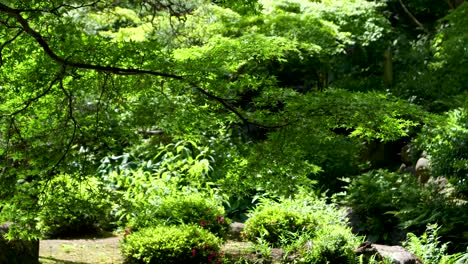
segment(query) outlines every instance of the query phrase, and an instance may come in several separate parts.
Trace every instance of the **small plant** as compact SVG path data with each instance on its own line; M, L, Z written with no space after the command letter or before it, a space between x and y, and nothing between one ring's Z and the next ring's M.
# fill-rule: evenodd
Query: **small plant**
M246 221L246 226L244 232L247 239L255 242L258 237L266 241L275 247L279 247L291 237L292 238L293 234L300 231L313 230L316 228L317 224L316 220L309 214L302 214L301 212L289 210L291 208L284 207L280 204L270 204L272 205L256 209L253 213L251 218Z
M146 228L130 233L123 242L122 247L122 252L124 256L129 263L222 263L224 258L224 253L219 251L221 243L221 239L217 237L207 230L195 225L164 226L159 226Z
M447 243L443 244L439 241L438 232L440 228L435 224L431 225L428 225L426 231L419 237L412 233L407 233L407 238L405 243L405 247L416 255L421 258L424 263L439 263L442 258L447 252L448 245Z

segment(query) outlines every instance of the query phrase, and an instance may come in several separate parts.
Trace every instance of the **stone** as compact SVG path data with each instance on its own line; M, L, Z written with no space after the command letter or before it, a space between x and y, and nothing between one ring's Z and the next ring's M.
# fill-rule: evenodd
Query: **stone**
M399 168L397 172L401 174L410 174L414 176L416 175L416 172L414 167L409 165L407 165L404 163L402 163Z
M230 224L229 231L229 238L233 240L241 241L243 240L242 235L242 231L244 230L245 226L243 223L238 222L234 222Z
M413 162L414 153L414 149L410 144L406 144L408 145L403 146L400 153L401 159L402 162L407 165L411 165Z
M423 264L421 260L416 256L404 248L400 246L392 246L376 244L372 244L369 242L365 242L358 247L355 251L357 256L364 255L365 260L368 260L371 256L375 256L376 260L382 260L386 258L390 259L392 262L392 264Z
M3 237L9 230L12 223L5 223L0 226L0 264L39 264L39 240L24 240L20 239L8 240Z
M429 166L429 161L427 158L423 157L422 157L418 159L418 160L415 167L415 174L418 179L420 183L426 183L429 179L430 175Z

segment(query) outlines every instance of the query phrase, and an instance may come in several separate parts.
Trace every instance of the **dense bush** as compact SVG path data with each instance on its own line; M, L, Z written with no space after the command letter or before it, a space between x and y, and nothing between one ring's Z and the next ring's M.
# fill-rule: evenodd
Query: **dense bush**
M311 259L303 263L305 263L344 263L352 263L355 259L354 251L360 240L354 235L352 233L350 228L337 225L332 226L325 226L320 229L312 240L313 249L310 253L305 255Z
M122 252L128 263L220 263L223 257L223 253L219 251L221 240L207 230L203 229L195 225L162 226L141 229L127 236L122 245Z
M417 180L409 175L402 175L382 170L378 170L365 173L353 179L347 188L345 199L345 204L352 207L353 211L362 221L358 231L362 231L362 234L366 234L371 241L388 242L392 241L391 233L398 225L399 221L396 217L388 212L394 212L398 210L397 198L406 184L417 189Z
M294 233L302 231L306 232L310 230L315 230L317 227L316 219L314 219L309 215L296 211L290 211L289 208L284 208L279 203L276 207L275 205L269 207L263 208L253 213L252 217L247 220L245 230L246 238L253 241L257 238L263 239L275 247L281 246L283 240L294 235Z
M425 126L417 141L419 148L427 152L431 162L431 171L434 177L441 176L449 178L450 182L454 184L459 194L468 198L468 182L467 178L468 174L468 112L463 108L454 110L446 114L443 121L438 122L436 126Z
M356 247L359 239L351 233L351 230L345 226L345 220L343 211L337 210L334 205L326 204L324 200L307 196L305 193L300 193L296 199L286 198L282 198L277 201L264 199L252 212L251 217L246 222L246 226L244 232L246 238L256 243L266 245L273 247L284 247L287 255L292 256L301 263L339 263L353 258L352 249Z
M39 195L39 201L40 209L37 216L38 222L38 227L42 234L48 237L64 237L95 233L103 228L108 228L112 219L110 216L111 204L105 192L103 192L101 184L97 179L92 177L80 180L71 175L60 175L49 182L45 182L43 188L44 192Z
M207 229L222 237L226 236L230 220L225 217L225 211L220 198L212 192L199 192L197 189L188 187L180 189L170 178L160 178L150 173L139 170L135 171L129 170L127 174L112 172L107 177L109 187L109 181L114 182L113 192L115 204L115 215L119 219L118 224L121 226L130 226L134 228L142 228L157 225L162 223L167 224L196 224L202 226Z
M166 223L177 224L196 224L221 237L226 237L229 227L229 219L224 218L224 209L220 204L219 200L202 193L192 193L188 194L182 192L163 198L159 207L155 208L154 217L160 219Z
M344 197L344 203L353 208L353 212L359 216L362 222L360 228L361 234L367 234L370 240L384 242L395 242L403 237L391 237L400 232L394 232L398 227L407 231L412 231L419 234L423 232L427 224L434 223L441 225L440 234L445 237L456 238L460 242L467 239L466 234L458 232L467 228L468 219L464 213L467 208L466 203L454 197L453 187L442 179L431 180L425 184L420 184L414 176L409 174L401 174L380 170L365 173L352 180Z
M450 255L447 252L450 243L442 243L437 235L440 228L435 224L433 225L428 225L426 231L419 237L412 233L408 233L407 238L403 245L414 254L420 258L424 263L454 264L458 264L467 263L468 259L468 252L462 252Z
M149 144L144 143L134 149L129 153L116 157L110 157L103 160L100 170L107 189L111 191L115 204L114 212L119 220L118 224L122 226L130 226L137 229L162 224L197 224L224 238L228 229L229 221L225 216L222 200L210 186L207 180L211 169L209 152L208 148L198 146L193 142L181 141L175 144L169 144L152 150Z

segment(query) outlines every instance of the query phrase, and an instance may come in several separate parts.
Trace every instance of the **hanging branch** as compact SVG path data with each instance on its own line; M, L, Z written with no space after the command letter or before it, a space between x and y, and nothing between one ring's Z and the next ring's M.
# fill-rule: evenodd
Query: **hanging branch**
M422 23L418 21L418 20L409 10L405 5L402 0L399 0L399 2L402 7L404 11L417 26L424 31L427 31Z
M14 116L28 109L31 105L33 103L37 101L41 98L45 96L52 90L53 86L63 78L64 74L64 70L62 70L51 82L47 88L37 95L27 100L23 103L24 105L23 107L9 114L6 115L10 116Z
M0 11L14 18L21 26L24 31L29 35L34 38L48 56L64 68L67 67L94 70L98 72L110 73L118 75L143 75L143 74L173 79L183 81L184 77L178 75L167 73L150 70L141 69L125 68L99 65L70 61L65 59L57 55L52 49L42 35L31 27L26 19L21 14L21 10L14 9L9 7L4 4L0 3ZM209 98L216 101L235 114L245 124L250 124L264 128L275 128L284 127L285 124L271 126L269 125L265 125L249 120L231 105L228 101L213 94L192 83L190 85ZM23 109L19 110L12 114L16 114L24 110L34 101L45 95L59 78L56 78L48 89L33 99L26 102L27 106Z

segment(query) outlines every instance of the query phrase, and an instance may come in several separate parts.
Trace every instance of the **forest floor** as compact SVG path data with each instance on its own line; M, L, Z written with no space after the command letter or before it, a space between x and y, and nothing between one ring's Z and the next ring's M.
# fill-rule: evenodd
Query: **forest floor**
M111 237L97 238L65 239L43 240L40 241L40 262L43 264L123 264L123 259L120 252L120 243L123 236L109 236ZM251 252L252 244L248 242L243 242L228 240L223 246L221 250L234 259L242 258L252 258Z

